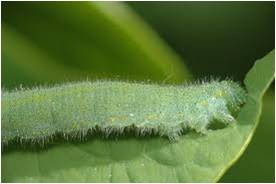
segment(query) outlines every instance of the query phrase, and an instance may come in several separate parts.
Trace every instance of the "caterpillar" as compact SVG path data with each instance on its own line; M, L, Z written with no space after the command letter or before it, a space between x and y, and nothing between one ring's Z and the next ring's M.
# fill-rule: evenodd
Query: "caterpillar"
M115 81L90 81L70 83L49 87L38 87L31 89L22 89L14 91L3 91L1 100L2 110L1 118L2 122L2 143L5 145L14 140L20 141L45 142L57 134L61 134L64 138L69 137L85 137L89 131L97 130L103 133L107 137L113 133L122 134L129 129L133 129L139 136L150 134L155 134L166 137L172 141L177 141L183 130L188 129L192 129L199 133L206 134L209 125L216 120L226 124L236 122L233 113L237 112L246 99L246 91L236 83L230 80L203 82L190 85L164 85Z

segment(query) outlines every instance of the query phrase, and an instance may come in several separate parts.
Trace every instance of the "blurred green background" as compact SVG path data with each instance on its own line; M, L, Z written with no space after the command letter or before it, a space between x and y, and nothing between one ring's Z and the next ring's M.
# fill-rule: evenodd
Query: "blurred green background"
M274 2L129 2L128 4L146 21L150 24L159 35L179 54L185 59L185 63L196 77L202 77L208 75L223 76L221 77L231 76L239 80L243 80L247 72L255 61L263 56L274 48Z
M257 59L262 57L274 48L274 20L274 2L128 2L124 3L108 2L103 3L81 2L2 2L2 48L1 55L2 89L13 89L20 86L27 87L38 85L49 85L69 81L92 79L145 80L169 83L180 83L186 80L196 79L210 76L223 78L229 77L240 82ZM273 85L265 96L262 116L260 124L253 139L245 153L229 171L222 177L221 182L274 182L275 145L274 140L275 120L274 107L275 94Z

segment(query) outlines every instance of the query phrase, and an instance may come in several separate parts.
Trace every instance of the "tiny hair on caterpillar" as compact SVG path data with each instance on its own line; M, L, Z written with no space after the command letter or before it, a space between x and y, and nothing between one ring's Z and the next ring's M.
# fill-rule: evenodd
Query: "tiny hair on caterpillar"
M84 138L89 132L100 131L106 138L113 134L120 135L130 129L134 131L136 136L142 136L154 134L167 138L172 141L177 141L185 129L190 129L202 134L208 133L208 128L213 121L218 121L226 125L232 123L236 122L233 114L237 113L246 100L246 92L239 84L229 80L212 80L208 82L202 82L186 85L165 85L116 81L91 81L68 83L51 87L38 87L31 89L21 89L13 91L2 91L2 113L1 117L2 123L2 143L5 145L12 141L40 143L46 143L57 134L62 135L65 139L69 137L75 137Z

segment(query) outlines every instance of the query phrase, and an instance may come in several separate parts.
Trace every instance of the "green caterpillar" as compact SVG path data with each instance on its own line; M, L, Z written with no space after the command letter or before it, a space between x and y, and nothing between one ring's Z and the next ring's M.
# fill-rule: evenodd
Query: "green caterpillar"
M204 134L211 122L216 120L226 124L236 122L232 114L238 111L240 107L246 100L246 92L236 83L229 80L220 81L203 82L199 84L173 86L175 85L165 85L134 83L114 81L102 81L70 83L49 88L42 87L31 89L25 89L9 92L2 92L2 113L1 117L2 123L2 143L5 145L12 141L28 141L45 143L49 139L57 134L61 134L64 138L68 137L85 137L88 132L98 130L108 137L111 133L122 134L129 129L133 130L140 136L148 134L155 134L168 137L172 141L177 140L183 131L188 128Z

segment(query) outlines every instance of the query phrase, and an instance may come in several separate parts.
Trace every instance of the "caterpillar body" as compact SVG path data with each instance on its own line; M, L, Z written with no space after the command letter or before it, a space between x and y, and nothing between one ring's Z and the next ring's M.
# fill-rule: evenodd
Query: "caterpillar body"
M58 133L65 137L72 136L76 136L85 137L88 131L98 130L108 137L112 133L121 134L125 131L130 128L134 129L137 134L142 136L153 133L161 136L165 136L172 140L177 140L181 134L183 130L188 128L204 134L212 121L217 120L223 123L228 124L236 121L232 114L238 111L241 105L245 102L246 96L246 92L236 83L229 80L224 81L219 81L203 82L199 84L174 86L172 85L165 85L134 83L115 81L103 81L70 83L49 88L42 87L31 89L20 90L9 92L2 92L2 113L1 117L2 123L2 144L8 144L11 140L24 141L45 142L51 137Z

